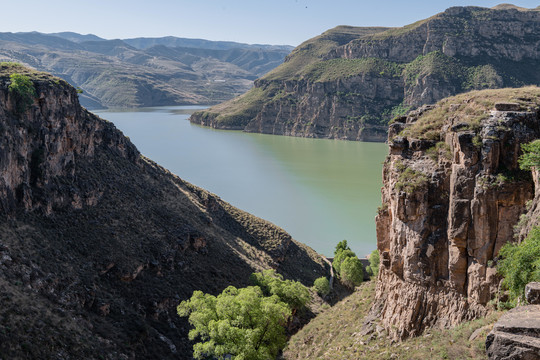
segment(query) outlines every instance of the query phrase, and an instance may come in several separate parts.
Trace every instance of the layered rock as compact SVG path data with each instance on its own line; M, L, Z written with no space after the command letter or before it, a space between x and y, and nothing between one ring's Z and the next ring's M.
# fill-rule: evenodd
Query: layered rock
M0 64L0 259L0 358L122 359L190 359L192 346L188 339L189 326L186 319L176 315L176 307L180 301L188 299L195 289L217 294L229 285L246 286L252 271L273 268L285 276L311 285L317 277L325 275L327 268L319 255L276 226L233 207L216 196L186 182L141 155L134 146L115 126L79 107L76 90L60 79L21 67ZM37 95L27 110L18 107L17 98L8 88L13 73L29 76Z
M507 6L490 9L477 7L454 7L432 17L399 29L338 27L303 43L288 56L283 64L255 82L254 88L241 97L192 115L191 122L222 129L232 129L283 135L354 140L385 141L385 125L389 120L409 109L433 103L443 98L469 90L540 84L540 77L537 73L540 59L537 49L537 40L540 35L540 11Z
M379 311L382 323L394 337L403 338L420 334L427 326L447 327L485 314L487 304L495 294L500 280L495 273L496 257L503 244L514 240L514 227L526 207L526 203L534 197L533 181L529 172L519 171L518 160L520 145L540 137L540 88L522 88L473 92L446 99L434 106L425 106L392 124L389 131L390 153L384 164L383 173L382 208L377 217L377 237L381 260L375 310Z

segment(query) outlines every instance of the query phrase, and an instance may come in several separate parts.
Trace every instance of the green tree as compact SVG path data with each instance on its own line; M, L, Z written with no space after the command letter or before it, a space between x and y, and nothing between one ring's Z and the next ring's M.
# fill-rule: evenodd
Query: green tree
M281 274L276 273L272 268L259 273L253 273L250 277L251 282L255 285L260 287L266 296L275 295L279 297L281 301L282 301L289 305L294 312L305 307L310 298L309 290L299 282L290 280L284 280Z
M334 252L334 256L335 256L340 252L344 250L350 250L349 246L348 245L347 240L344 239L337 244Z
M318 294L322 296L325 296L329 294L331 289L330 288L329 280L328 280L325 276L317 278L314 282L314 287Z
M540 281L540 227L537 227L532 230L524 241L520 244L507 243L500 250L499 255L501 258L497 267L498 271L504 276L503 285L510 291L510 301L514 306L518 298L523 298L526 284L532 281Z
M33 102L36 95L34 85L30 78L27 76L15 73L10 76L11 83L8 87L9 93L15 98L16 113L21 114L27 110Z
M195 290L190 300L181 302L177 309L179 315L183 317L188 316L189 323L194 327L189 333L189 340L201 339L193 346L194 358L199 359L210 357L221 359L230 354L234 360L244 360L275 359L278 353L286 344L285 325L291 314L290 308L275 295L265 297L259 287L254 286L238 289L231 285L216 297Z
M379 271L380 257L379 253L377 249L375 249L370 255L369 260L370 264L369 267L371 271L371 274L375 277L377 277Z
M521 146L523 153L519 158L519 165L522 170L531 170L532 166L537 167L540 165L540 138L539 140L535 140L527 144L522 144Z
M356 257L356 255L353 251L349 249L345 249L338 252L335 256L333 260L332 264L337 274L341 275L341 268L342 262L346 259L350 257Z
M361 261L356 257L348 257L342 261L341 267L340 278L342 283L349 288L353 288L361 284L363 280L363 267Z

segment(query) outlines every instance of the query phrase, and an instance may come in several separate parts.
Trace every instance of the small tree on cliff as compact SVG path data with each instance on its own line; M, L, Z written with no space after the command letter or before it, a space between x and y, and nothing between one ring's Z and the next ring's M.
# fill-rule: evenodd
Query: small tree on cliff
M346 286L352 289L357 286L361 284L363 280L363 267L361 261L356 256L346 258L341 265L341 269L340 276L341 282Z
M521 169L526 170L531 170L532 167L540 167L540 138L539 140L535 140L527 144L522 144L521 149L523 150L523 154L519 158L519 165Z
M21 114L27 110L33 102L36 95L34 85L30 78L27 76L15 73L10 76L11 83L8 87L9 92L13 97L15 101L16 113Z

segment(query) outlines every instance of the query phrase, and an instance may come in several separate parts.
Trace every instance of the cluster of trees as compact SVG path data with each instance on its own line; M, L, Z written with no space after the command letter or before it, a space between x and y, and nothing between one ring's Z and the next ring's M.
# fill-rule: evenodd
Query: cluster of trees
M223 359L228 356L238 360L254 360L275 359L278 353L286 344L286 325L293 314L305 307L310 298L309 290L297 281L285 280L273 270L267 270L260 273L253 273L250 278L254 285L239 289L230 286L217 296L206 294L200 291L195 291L189 300L181 302L177 309L179 315L188 319L193 328L189 333L190 340L200 339L194 346L194 355L195 359L213 358Z
M503 284L509 291L509 306L515 306L519 299L524 299L524 290L527 283L535 281L540 281L540 227L533 228L524 241L518 244L512 243L508 243L503 246L499 253L500 259L497 268L499 272L504 277ZM534 167L539 170L540 164L540 140L536 140L522 146L523 154L520 156L519 161L520 168L524 170L530 170Z
M364 276L363 271L363 267L361 262L356 255L349 247L346 240L343 240L337 244L334 254L334 259L332 264L336 273L339 277L341 283L350 288L353 288L361 284Z

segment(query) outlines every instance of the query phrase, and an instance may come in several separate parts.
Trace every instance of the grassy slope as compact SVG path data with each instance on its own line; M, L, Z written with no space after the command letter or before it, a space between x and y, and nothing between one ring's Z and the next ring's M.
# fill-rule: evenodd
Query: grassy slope
M492 326L503 313L495 312L483 319L465 323L453 329L447 330L430 330L420 337L409 339L400 343L395 343L388 339L382 330L380 336L372 335L361 335L364 319L368 312L374 297L375 287L375 282L368 282L361 285L354 293L337 304L321 313L307 325L291 338L282 357L287 360L300 359L306 360L313 359L345 359L349 360L360 359L416 359L420 360L429 359L486 359L484 345L485 339ZM476 329L480 329L475 340L469 341L470 337Z

